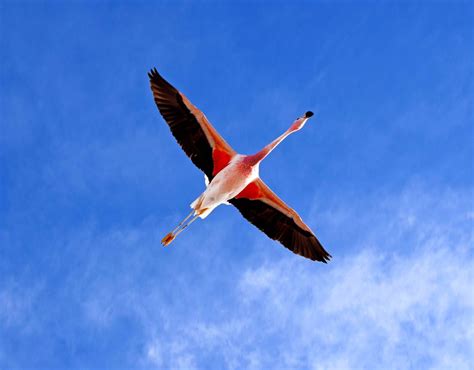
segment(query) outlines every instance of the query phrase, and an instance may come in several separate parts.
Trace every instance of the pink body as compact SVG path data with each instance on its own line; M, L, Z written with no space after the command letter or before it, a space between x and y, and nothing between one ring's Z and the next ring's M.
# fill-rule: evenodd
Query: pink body
M217 174L209 184L204 192L191 204L191 208L195 209L200 218L206 218L212 211L212 210L221 204L226 204L228 200L233 198L239 194L249 184L253 181L258 178L258 164L254 165L248 160L249 156L240 155L236 154L231 160L228 165Z
M225 167L221 170L217 174L209 184L206 189L191 205L200 218L205 218L211 213L213 209L222 204L226 204L228 200L238 196L250 183L259 178L259 164L275 147L289 135L303 127L309 117L301 117L296 120L287 131L257 153L253 155L245 155L237 154L233 156Z
M299 215L273 192L259 177L259 164L279 143L292 133L302 128L305 123L313 114L310 110L293 122L289 129L255 155L242 155L237 153L219 134L207 119L205 115L181 93L161 76L156 69L152 69L149 73L151 87L156 105L169 127L173 135L187 155L199 169L203 171L208 181L206 181L207 189L191 204L192 212L161 240L164 246L168 245L197 218L206 218L219 204L230 204L237 208L241 215L272 239L276 240L293 252L314 261L327 262L331 256L324 249L312 231L303 221Z

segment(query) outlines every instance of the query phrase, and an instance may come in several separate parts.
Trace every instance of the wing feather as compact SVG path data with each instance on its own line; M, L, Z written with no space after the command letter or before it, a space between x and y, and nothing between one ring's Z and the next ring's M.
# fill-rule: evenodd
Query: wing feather
M161 76L155 68L148 73L155 102L161 114L168 125L173 135L182 148L195 165L204 172L209 179L213 178L217 172L221 170L230 160L236 153L231 147L218 133L210 123L202 112L197 108L181 93ZM216 164L216 158L218 158L218 164Z
M331 258L330 254L326 251L309 227L305 224L297 213L287 205L274 193L270 189L261 179L257 179L233 199L229 200L247 220L258 228L271 238L278 241L293 252L314 261L320 261L326 263Z

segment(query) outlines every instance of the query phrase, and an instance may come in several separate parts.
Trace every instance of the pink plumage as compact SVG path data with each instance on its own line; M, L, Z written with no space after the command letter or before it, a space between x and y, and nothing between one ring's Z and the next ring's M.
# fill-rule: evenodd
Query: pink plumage
M326 263L331 257L322 246L310 228L304 223L299 215L276 195L259 177L259 164L280 143L290 134L301 129L313 113L309 112L295 120L289 129L253 156L238 154L219 134L201 111L197 108L180 92L165 80L154 68L149 73L151 87L157 107L170 128L171 132L193 163L204 172L209 182L206 189L191 205L192 211L178 226L163 238L162 243L168 245L187 227L198 218L206 218L218 205L230 203L235 206L245 218L271 238L278 241L295 253L310 259Z

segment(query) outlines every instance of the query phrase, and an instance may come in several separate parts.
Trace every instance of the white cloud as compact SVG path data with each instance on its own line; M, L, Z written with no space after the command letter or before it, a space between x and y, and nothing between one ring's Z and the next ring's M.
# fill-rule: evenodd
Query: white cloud
M286 368L343 369L376 368L397 369L414 368L469 369L474 357L474 314L472 236L465 198L459 194L448 192L427 194L416 189L408 190L399 197L383 201L379 207L394 215L388 223L384 218L365 220L372 226L366 242L359 245L360 249L339 257L327 266L317 265L289 255L280 260L270 259L243 272L232 287L232 300L222 316L200 319L193 316L182 319L174 331L197 364L203 367L211 353L220 358L215 362L230 368ZM402 245L406 239L410 245ZM398 251L391 248L400 245Z
M334 258L328 265L317 264L292 254L255 232L255 245L245 245L246 259L229 252L228 248L241 248L242 241L223 248L234 228L230 220L199 224L172 250L157 249L159 237L153 220L137 228L96 235L90 231L65 248L69 253L78 253L75 263L79 266L65 277L66 286L74 287L73 296L80 299L82 319L103 333L112 332L115 324L125 317L133 324L133 344L141 343L141 350L132 349L135 366L185 369L202 368L305 368L324 369L385 368L390 369L421 368L458 369L469 368L474 354L474 299L471 287L474 283L471 205L466 202L470 195L460 192L427 190L421 187L411 187L401 194L378 198L378 202L365 201L359 204L376 204L362 212L356 203L350 210L336 204L331 208L339 215L337 221L331 220L331 212L313 212L326 229L345 230L363 235L346 252L342 246L333 250ZM218 231L209 238L210 230Z
M145 358L142 362L144 366L151 365L157 368L187 369L191 370L197 368L194 357L194 355L187 346L189 344L184 340L180 340L179 337L172 337L170 341L166 342L159 339L155 339L148 344Z
M303 265L294 260L286 260L276 264L269 264L246 272L242 278L240 288L247 298L244 306L249 312L259 312L260 328L267 328L267 334L271 336L273 331L287 334L288 345L283 342L284 338L277 338L275 343L300 360L303 367L326 368L373 368L375 363L381 368L408 368L445 367L451 363L451 368L468 368L474 339L472 326L474 307L472 288L473 284L472 261L462 247L450 250L440 245L438 251L429 248L405 257L385 257L374 251L363 251L358 255L346 258L329 271L322 273L311 266ZM273 363L292 367L284 355L279 354Z
M33 328L35 324L33 315L34 311L34 305L37 297L43 289L43 284L39 281L30 286L26 287L14 281L6 281L0 285L0 328L20 330L24 332L28 332Z

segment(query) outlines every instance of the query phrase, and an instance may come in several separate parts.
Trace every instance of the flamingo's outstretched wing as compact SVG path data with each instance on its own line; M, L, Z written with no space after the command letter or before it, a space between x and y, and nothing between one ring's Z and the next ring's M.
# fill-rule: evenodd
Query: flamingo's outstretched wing
M323 247L309 227L305 224L297 213L287 205L274 193L270 189L260 178L250 183L240 194L228 201L237 208L244 217L271 238L277 240L287 248L295 253L310 259L320 261L326 263L331 257Z
M218 133L210 123L202 112L196 107L180 92L170 84L158 73L156 69L152 69L148 74L155 102L161 114L169 126L172 133L184 151L197 167L203 171L210 180L223 168L228 164L230 160L236 153L231 147Z

